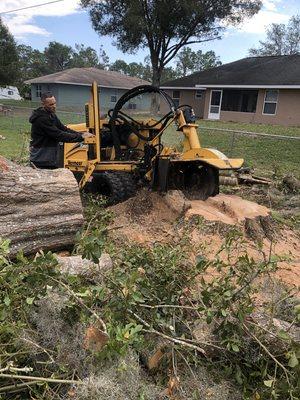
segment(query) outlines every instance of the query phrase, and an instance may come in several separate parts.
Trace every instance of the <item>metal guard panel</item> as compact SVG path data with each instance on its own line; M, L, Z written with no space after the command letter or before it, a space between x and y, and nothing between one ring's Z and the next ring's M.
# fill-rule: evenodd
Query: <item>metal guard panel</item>
M87 128L86 123L81 123L79 124L68 124L67 127L78 132L87 131Z
M237 169L241 168L244 162L244 159L229 159L223 160L217 159L201 158L203 159L197 158L198 159L192 158L189 159L187 158L184 159L171 159L172 164L173 163L180 162L193 162L202 164L206 164L221 170L230 170Z
M219 160L216 158L204 158L200 159L190 158L185 158L184 160L180 159L175 160L171 160L171 162L197 162L201 164L205 164L210 165L218 169L239 169L243 166L244 162L245 161L241 158L229 158L226 160Z
M210 165L218 169L223 170L240 169L242 166L244 162L244 159L228 159L224 160L212 159L207 159L202 161L209 165Z
M205 148L200 148L196 149L192 149L185 152L175 161L200 161L207 164L219 169L225 170L226 169L238 169L242 167L244 160L242 159L230 159L220 151L215 149Z

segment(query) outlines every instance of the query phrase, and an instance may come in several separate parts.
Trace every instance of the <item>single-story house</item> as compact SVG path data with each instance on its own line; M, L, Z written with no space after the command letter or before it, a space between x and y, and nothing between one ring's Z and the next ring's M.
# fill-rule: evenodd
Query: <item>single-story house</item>
M100 89L100 108L105 111L114 107L118 99L128 90L136 86L148 84L150 83L138 78L132 77L113 71L109 71L91 67L92 68L72 68L48 75L28 80L24 83L31 84L31 95L32 101L39 101L43 92L51 92L56 98L58 107L69 107L74 109L83 110L85 103L89 101L91 94L91 85L95 80L98 84ZM138 102L135 98L127 104L127 108L141 110L149 110L149 99L145 98Z
M300 55L287 55L285 56L272 56L250 57L192 74L182 78L166 82L161 86L174 100L176 104L190 104L194 109L197 116L204 119L252 123L260 123L300 126ZM167 106L161 104L161 112L168 111Z

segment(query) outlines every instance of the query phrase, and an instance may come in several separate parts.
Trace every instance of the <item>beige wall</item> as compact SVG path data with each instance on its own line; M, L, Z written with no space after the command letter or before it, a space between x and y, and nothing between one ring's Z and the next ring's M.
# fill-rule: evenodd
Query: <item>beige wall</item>
M300 90L296 89L280 89L279 92L277 106L275 115L263 115L263 110L265 93L265 89L260 89L258 95L257 105L255 113L225 111L221 111L220 118L221 121L227 121L270 124L292 126L300 126ZM207 90L205 98L204 115L204 119L208 119L208 114L211 90Z
M188 90L186 89L182 90L178 89L180 92L180 97L179 104L185 104L189 105L194 108L195 113L198 118L203 118L204 113L204 109L205 97L206 97L205 92L203 94L201 99L195 97L196 91L197 90ZM160 105L160 113L162 114L166 114L169 110L167 103L163 100L161 100ZM174 90L164 90L171 98Z

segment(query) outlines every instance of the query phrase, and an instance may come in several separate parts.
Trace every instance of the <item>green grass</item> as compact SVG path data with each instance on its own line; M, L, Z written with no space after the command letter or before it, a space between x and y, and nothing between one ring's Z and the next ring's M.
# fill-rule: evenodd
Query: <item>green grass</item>
M253 124L213 121L202 121L198 121L200 126L199 131L202 146L216 148L231 157L244 158L247 166L254 167L257 173L269 176L275 173L280 175L291 172L300 177L299 159L300 149L300 140L288 140L270 139L259 137L252 137L236 134L233 141L233 133L221 131L215 131L207 128L219 128L248 131L258 132L270 134L300 137L300 127L288 127L257 124ZM8 158L17 160L26 158L29 139L30 126L28 119L31 112L27 107L31 108L31 103L24 101L17 104L22 108L15 109L12 115L4 116L0 114L0 135L6 136L6 140L0 140L0 155ZM163 136L164 143L171 146L179 146L182 139L182 135L179 131L178 133L172 125ZM57 113L64 123L78 123L83 121L83 116L74 114ZM12 106L16 103L12 101Z

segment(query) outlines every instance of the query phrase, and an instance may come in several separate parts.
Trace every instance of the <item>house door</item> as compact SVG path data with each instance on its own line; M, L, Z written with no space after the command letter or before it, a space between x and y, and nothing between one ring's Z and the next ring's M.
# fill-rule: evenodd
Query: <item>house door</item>
M209 111L208 115L208 119L220 119L220 115L222 99L222 90L213 90L211 91L210 102Z

